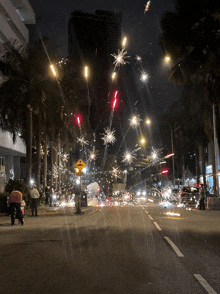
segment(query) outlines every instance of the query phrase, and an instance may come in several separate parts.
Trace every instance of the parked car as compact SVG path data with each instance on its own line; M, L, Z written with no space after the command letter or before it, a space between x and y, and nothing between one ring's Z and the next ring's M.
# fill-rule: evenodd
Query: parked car
M192 206L197 207L199 203L200 195L200 191L198 187L194 187L184 186L186 187L182 187L180 193L180 202L188 206Z

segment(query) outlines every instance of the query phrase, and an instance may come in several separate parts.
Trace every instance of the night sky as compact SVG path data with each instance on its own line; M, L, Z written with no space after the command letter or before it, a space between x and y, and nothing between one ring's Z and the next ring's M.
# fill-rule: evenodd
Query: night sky
M134 92L127 93L129 100L129 109L127 109L127 114L139 113L142 119L149 117L155 121L160 119L162 114L169 108L173 101L179 98L180 94L179 88L169 83L167 76L168 65L164 65L162 53L159 43L160 31L160 19L162 14L166 11L172 11L174 8L172 0L152 0L148 11L144 13L145 6L148 1L138 0L129 1L121 0L82 0L78 1L62 0L30 0L30 4L34 10L37 20L37 25L42 35L47 34L60 49L63 56L66 57L68 54L68 21L73 10L80 10L91 13L98 9L107 10L122 13L122 37L126 36L128 40L126 48L130 57L130 67L134 64L136 55L142 56L142 69L148 72L150 78L147 84L142 83L134 70L129 73L134 74L134 78L137 90ZM149 102L151 106L149 109Z

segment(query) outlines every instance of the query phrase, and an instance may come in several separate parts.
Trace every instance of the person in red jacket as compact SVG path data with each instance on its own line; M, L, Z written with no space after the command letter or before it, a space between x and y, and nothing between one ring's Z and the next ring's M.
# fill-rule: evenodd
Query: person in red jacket
M22 193L19 191L16 190L11 192L9 200L11 213L11 223L12 227L14 225L15 217L14 218L15 208L16 210L16 215L18 218L22 226L23 224L23 217L21 209Z

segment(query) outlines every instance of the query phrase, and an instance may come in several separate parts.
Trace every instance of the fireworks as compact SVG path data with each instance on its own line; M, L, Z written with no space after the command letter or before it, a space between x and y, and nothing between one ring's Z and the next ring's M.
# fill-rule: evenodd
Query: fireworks
M116 76L116 72L113 72L112 75L112 82L114 80Z
M152 151L150 157L150 161L153 163L157 163L155 162L161 161L161 153L162 149L156 149L152 148Z
M102 139L103 139L104 143L104 145L108 144L109 143L113 144L116 140L114 133L115 133L115 130L110 130L109 126L108 128L105 129L105 133L102 135L104 135Z
M133 152L126 151L123 156L123 160L122 161L130 164L132 162L135 157L134 158Z
M141 79L143 82L147 82L149 78L149 75L144 71L142 71L141 74Z
M145 6L144 14L145 13L148 11L149 11L149 6L150 8L151 1L149 0Z
M62 158L63 156L63 161L66 162L68 162L69 156L69 154L65 153L63 153Z
M122 46L125 47L127 39L126 36L123 40Z
M89 155L88 161L90 162L94 160L96 160L98 153L99 153L98 150L89 150L88 153L88 157Z
M83 148L84 146L89 144L89 142L83 137L85 136L80 136L82 137L77 138L77 142L80 143L80 144Z
M54 178L58 178L59 174L59 168L56 163L53 165L53 176Z
M120 176L121 170L120 172L119 167L113 167L113 171L112 169L111 173L116 179L119 178L120 178Z
M139 62L143 61L142 60L142 57L137 55L136 55L135 59Z
M59 153L58 151L58 156L60 156L62 158L63 162L68 162L69 156L70 155L64 152L63 153L63 148Z
M88 67L86 65L84 69L84 74L87 80L88 76Z
M124 50L126 49L122 49L121 52L118 48L118 54L111 54L115 59L116 60L112 63L115 64L115 68L121 65L128 63L130 63L125 60L125 58L127 58L131 56L126 56L127 52L127 51Z
M115 91L114 99L113 106L113 110L114 112L115 108L117 101L117 97L118 91Z
M139 117L140 116L134 116L129 120L130 122L130 126L135 128L140 125L140 121L141 121Z

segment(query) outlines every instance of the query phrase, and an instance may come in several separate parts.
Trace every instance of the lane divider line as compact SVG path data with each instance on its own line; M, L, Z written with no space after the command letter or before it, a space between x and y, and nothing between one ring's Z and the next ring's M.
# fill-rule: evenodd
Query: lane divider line
M217 293L208 283L200 274L194 274L194 276L199 282L203 287L209 294L217 294Z
M162 230L158 224L156 223L158 222L153 222L156 227L159 231L163 231Z
M184 257L184 256L178 248L171 240L169 237L164 237L171 246L176 253L179 257Z
M148 217L152 220L154 219L148 214Z

